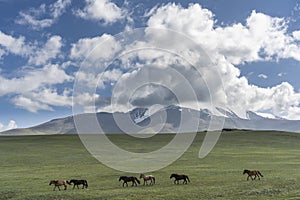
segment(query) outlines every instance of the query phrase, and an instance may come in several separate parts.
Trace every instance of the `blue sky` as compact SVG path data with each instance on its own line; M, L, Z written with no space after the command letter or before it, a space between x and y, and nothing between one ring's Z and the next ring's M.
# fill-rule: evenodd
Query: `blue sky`
M299 79L300 69L300 5L296 0L278 1L263 1L259 0L247 1L230 0L214 1L209 0L195 1L133 1L87 0L83 1L75 0L30 1L0 0L0 119L0 131L18 127L26 127L38 124L55 118L72 115L72 107L73 85L81 64L95 46L106 40L113 40L118 33L139 28L158 27L177 31L192 39L205 50L220 71L223 80L224 96L222 104L243 116L244 111L249 110L268 116L278 116L290 119L300 119L300 83ZM125 106L124 102L120 100L113 108L109 104L114 85L119 81L130 89L130 80L125 77L137 78L136 73L143 74L142 66L137 65L139 61L135 60L134 66L139 66L138 70L113 67L105 74L104 86L98 90L98 94L76 96L73 101L85 107L85 111L89 112L90 103L96 99L97 103L97 111L110 111L131 109L137 105ZM168 95L164 88L149 86L147 92L139 91L134 92L132 102L145 102L145 105L160 103L166 105L174 103ZM190 76L192 72L179 69L197 88L197 85ZM97 79L97 75L91 78L90 74L80 74L86 78L85 83ZM193 107L193 103L187 99L182 102L182 106ZM176 88L179 81L168 82L170 88ZM124 94L116 93L118 99L124 99ZM102 46L109 49L113 51L113 47Z

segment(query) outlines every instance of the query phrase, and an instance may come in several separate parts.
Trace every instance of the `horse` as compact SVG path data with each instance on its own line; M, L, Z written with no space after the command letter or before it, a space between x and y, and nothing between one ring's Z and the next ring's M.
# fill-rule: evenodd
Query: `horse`
M260 177L264 177L263 176L258 170L249 170L245 169L243 172L243 174L248 174L247 181L249 180L249 177L253 180L257 179L256 178L257 176L260 181ZM253 177L254 175L254 179Z
M64 185L62 186L64 186L64 190L68 189L67 188L67 181L65 180L51 180L49 184L50 185L54 184L54 187L53 192L57 186L60 191L60 186Z
M125 183L128 188L128 183L126 182L132 182L132 185L130 186L135 186L133 185L137 186L137 183L140 184L140 182L137 178L132 176L130 177L124 176L120 176L119 179L119 181L123 180L124 182L123 181L123 186L124 188Z
M182 174L182 175L175 174L171 174L170 179L172 179L174 177L175 178L174 183L175 185L176 183L179 184L179 180L183 180L183 184L187 184L187 180L189 183L190 181L187 175Z
M83 185L82 189L87 188L88 188L88 184L86 180L80 180L71 179L71 180L66 182L70 185L72 185L73 182L73 189L74 189L76 185L79 190L79 185Z
M149 179L150 181L150 185L154 185L155 183L155 177L153 175L149 175L145 176L144 174L140 174L140 179L143 178L144 182L143 186L144 184L145 186L145 182L147 186L148 184Z

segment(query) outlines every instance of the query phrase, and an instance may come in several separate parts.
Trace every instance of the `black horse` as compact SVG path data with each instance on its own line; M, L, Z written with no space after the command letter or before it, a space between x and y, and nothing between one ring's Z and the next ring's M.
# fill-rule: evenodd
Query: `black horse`
M87 188L88 188L88 184L86 180L79 180L73 179L69 181L66 182L70 185L73 184L73 189L74 189L76 185L79 190L79 185L83 185L82 189Z
M181 175L175 174L171 174L170 179L172 179L174 177L175 178L174 183L175 185L176 183L179 184L179 180L183 180L183 184L187 184L187 180L189 183L190 181L187 175Z
M123 180L124 182L123 181L123 186L124 188L125 183L128 188L128 183L126 182L132 182L132 185L130 186L135 186L133 185L137 186L137 183L140 184L140 182L137 178L132 176L130 177L124 176L120 176L119 181Z

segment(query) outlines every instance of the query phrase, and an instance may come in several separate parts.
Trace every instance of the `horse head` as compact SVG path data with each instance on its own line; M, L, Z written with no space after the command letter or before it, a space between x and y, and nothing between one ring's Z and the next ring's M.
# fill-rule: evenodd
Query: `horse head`
M171 174L170 179L176 176L176 174Z
M71 185L73 181L74 180L67 181L69 180L66 181L68 185Z
M140 178L143 178L145 175L144 174L140 174Z
M250 171L246 169L243 171L243 174L248 173Z
M52 180L51 180L49 184L50 185L54 184L58 181Z

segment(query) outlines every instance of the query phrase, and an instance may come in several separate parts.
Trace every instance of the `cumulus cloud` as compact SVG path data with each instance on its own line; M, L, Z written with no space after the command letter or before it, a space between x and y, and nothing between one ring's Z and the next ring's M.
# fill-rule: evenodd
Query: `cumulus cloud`
M12 101L17 107L27 110L31 112L36 112L39 110L48 110L53 111L53 106L56 106L69 107L72 105L72 101L70 93L70 91L66 90L64 90L62 94L59 94L56 89L46 88L41 88L40 90L34 91L24 93L13 98Z
M292 34L293 36L296 40L300 40L300 30L296 31L295 30Z
M6 34L1 31L0 32L0 50L2 51L2 55L10 53L17 55L24 56L28 56L31 52L33 48L32 45L28 44L25 43L25 37L21 36L17 38L14 37L10 35Z
M86 5L82 10L78 10L74 11L75 15L84 19L104 22L104 24L110 24L116 22L116 21L125 18L124 11L114 3L109 0L86 0Z
M26 40L24 36L20 36L17 38L10 35L8 35L0 31L0 56L4 57L5 55L12 54L20 56L28 59L28 64L31 65L42 65L47 63L52 59L56 58L60 53L61 51L61 47L63 46L62 39L60 36L56 35L52 36L43 44L39 43L35 41L31 43L30 42L26 42Z
M14 129L18 127L16 122L14 120L10 120L8 124L6 125L2 125L4 124L0 123L0 132L5 131L12 129Z
M233 64L240 64L244 62L249 62L261 60L268 60L274 57L279 59L282 58L293 58L300 61L299 54L300 49L297 45L294 38L287 34L287 21L283 18L272 17L264 14L253 11L246 21L246 24L236 23L232 25L223 27L217 27L211 11L203 8L198 4L192 4L187 8L183 8L182 6L174 4L168 4L151 11L152 14L148 21L148 26L152 27L167 28L182 32L183 33L188 35L204 47L206 51L215 52L222 54Z
M145 48L160 47L153 51L143 50L136 53L136 59L131 59L136 63L122 64L121 69L131 65L132 70L126 71L118 80L116 84L117 88L113 91L118 103L116 108L120 109L129 102L137 106L142 106L140 102L155 102L161 104L167 104L176 102L174 96L170 90L185 98L179 100L186 106L194 107L195 103L184 86L183 81L187 81L191 86L196 94L198 101L210 103L206 96L215 99L214 104L222 103L243 117L246 110L250 110L262 112L267 111L275 115L291 119L300 118L299 106L300 100L300 93L295 92L291 84L285 82L270 88L264 88L249 84L247 78L242 76L239 69L235 65L247 62L265 61L289 58L299 60L299 52L300 48L297 42L297 32L292 35L287 33L288 23L284 18L273 17L253 11L247 19L245 24L237 23L223 27L216 26L213 13L197 4L191 4L186 8L176 4L168 4L153 9L149 13L148 27L161 28L155 31L146 28L146 40L137 42L130 47L124 47L124 49L147 47ZM163 31L167 29L171 29L185 34L197 44L201 45L220 74L222 80L218 80L216 74L205 60L206 58L190 50L193 45L184 40L177 40L173 31ZM196 70L180 61L176 56L164 53L157 49L164 47L174 50L175 54L181 55L189 60ZM136 84L144 83L147 78L156 84L167 87L143 86L141 91ZM184 78L171 74L173 69ZM261 78L268 78L262 74ZM209 85L209 90L205 87ZM114 109L108 106L109 109Z
M70 53L70 57L71 59L82 60L87 59L87 58L92 60L97 59L106 59L111 57L116 51L120 49L120 45L116 42L113 36L108 34L104 34L101 36L99 36L91 38L82 38L77 41L77 42L72 44L72 47ZM102 45L100 47L96 48L96 47L100 45Z
M11 79L0 76L0 96L6 95L9 94L20 94L36 90L39 88L46 86L57 84L59 84L73 80L73 78L57 65L47 65L43 67L43 68L25 71L20 77L16 78L11 78Z
M15 22L18 24L24 25L28 25L34 29L38 29L37 30L52 26L56 21L65 11L67 7L71 4L71 0L57 0L57 1L50 5L42 4L37 8L31 8L25 11L20 11L19 16Z
M36 50L34 54L30 56L28 62L30 63L28 64L41 65L45 64L51 59L56 58L59 53L62 46L62 38L59 36L55 35L55 36L50 37L43 47L39 49Z

